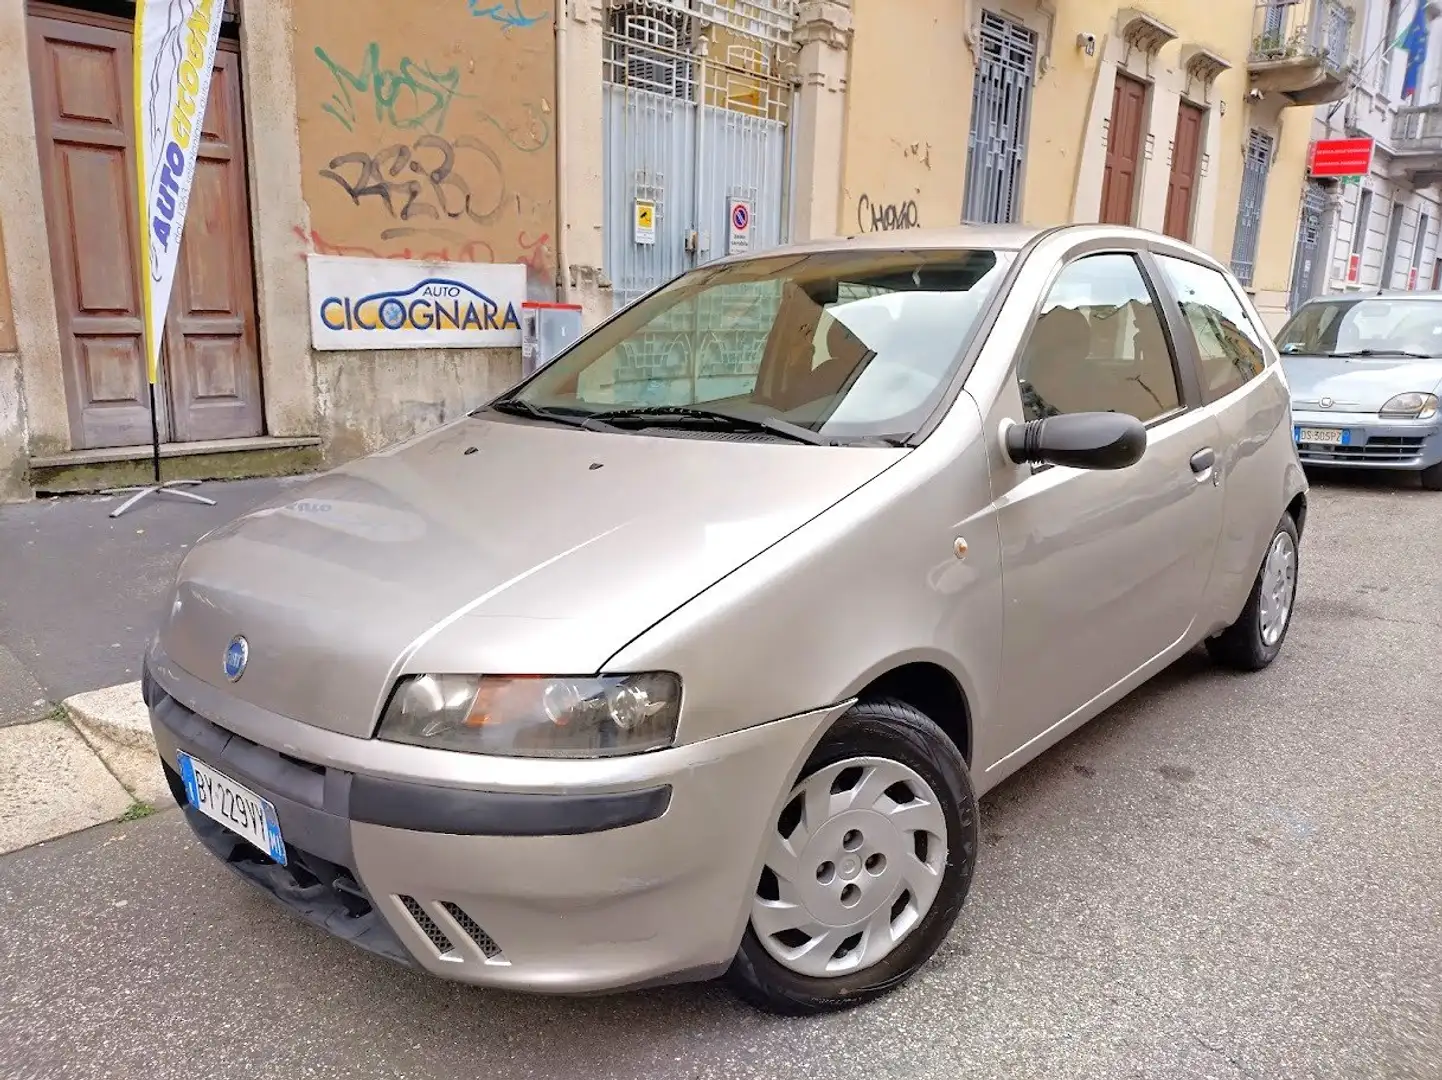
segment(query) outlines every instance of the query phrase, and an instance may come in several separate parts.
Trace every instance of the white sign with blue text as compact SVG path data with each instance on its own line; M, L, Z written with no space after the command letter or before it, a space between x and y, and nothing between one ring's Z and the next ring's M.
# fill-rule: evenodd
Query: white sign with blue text
M309 301L313 348L322 351L434 348L518 347L521 343L520 311L526 296L526 267L522 264L451 263L357 257L308 255Z

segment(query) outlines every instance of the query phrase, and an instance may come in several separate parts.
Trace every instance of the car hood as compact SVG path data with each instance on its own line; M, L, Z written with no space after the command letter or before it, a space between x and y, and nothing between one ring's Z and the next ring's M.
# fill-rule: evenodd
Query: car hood
M1348 358L1299 355L1284 355L1282 361L1294 408L1315 408L1322 397L1332 398L1335 408L1351 411L1375 412L1390 398L1400 393L1416 391L1434 392L1442 380L1442 360L1398 358Z
M202 538L183 563L159 640L167 659L194 676L263 709L343 734L369 736L397 673L422 671L527 674L592 674L626 642L905 455L904 450L601 433L501 419L469 418L418 439L340 468ZM244 673L232 683L226 679L224 655L235 636L245 636L250 654Z

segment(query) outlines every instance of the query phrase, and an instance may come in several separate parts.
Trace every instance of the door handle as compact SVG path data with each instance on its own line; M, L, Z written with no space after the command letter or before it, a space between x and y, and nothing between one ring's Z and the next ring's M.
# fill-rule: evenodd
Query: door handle
M1216 454L1213 448L1207 447L1195 452L1190 459L1190 466L1193 472L1200 477L1204 475L1216 465Z

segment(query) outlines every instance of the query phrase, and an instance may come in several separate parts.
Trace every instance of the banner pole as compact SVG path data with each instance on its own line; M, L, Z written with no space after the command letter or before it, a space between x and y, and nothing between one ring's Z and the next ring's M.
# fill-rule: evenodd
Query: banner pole
M142 343L146 360L150 412L153 484L119 489L104 494L134 493L108 516L118 517L152 493L215 506L214 500L180 488L200 483L197 479L162 482L157 387L160 349L208 99L224 6L223 0L136 0L132 60L135 172L138 200L140 249L137 253L142 297Z
M152 448L153 480L157 486L161 484L160 440L156 399L156 385L154 381L149 381L149 399L152 440Z

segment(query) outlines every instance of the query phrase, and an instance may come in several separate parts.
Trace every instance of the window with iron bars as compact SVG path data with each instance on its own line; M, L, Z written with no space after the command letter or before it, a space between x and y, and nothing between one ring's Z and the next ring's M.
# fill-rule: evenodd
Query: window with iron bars
M1273 136L1255 129L1250 132L1244 159L1241 194L1233 241L1231 267L1238 280L1249 287L1253 281L1260 235L1260 227L1268 173L1270 168L1274 144Z
M783 122L788 120L791 71L796 51L790 40L795 6L786 0L613 0L608 9L603 58L603 79L607 84Z

